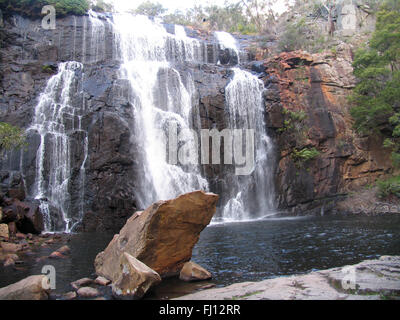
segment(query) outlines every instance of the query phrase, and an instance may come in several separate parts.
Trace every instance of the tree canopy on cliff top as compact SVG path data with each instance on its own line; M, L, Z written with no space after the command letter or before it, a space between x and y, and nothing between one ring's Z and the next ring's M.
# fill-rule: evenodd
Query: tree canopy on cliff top
M62 16L69 14L80 15L84 15L89 9L89 4L88 0L0 0L0 8L6 12L16 12L23 15L31 17L40 17L41 13L42 7L46 5L52 5L56 8L57 15Z
M354 73L359 80L351 100L354 104L351 110L351 114L355 120L355 128L359 131L365 134L372 134L378 132L388 136L383 145L392 150L392 157L395 163L400 165L400 2L397 0L386 0L380 9L377 15L377 20L376 29L372 36L368 48L357 51L354 62Z

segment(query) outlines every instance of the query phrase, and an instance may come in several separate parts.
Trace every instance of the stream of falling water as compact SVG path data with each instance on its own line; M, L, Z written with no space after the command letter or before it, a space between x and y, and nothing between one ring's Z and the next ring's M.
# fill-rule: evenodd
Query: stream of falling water
M244 176L234 175L229 176L229 187L226 192L229 199L224 208L222 214L222 222L250 220L266 217L274 213L275 208L274 193L274 150L271 138L268 136L264 119L263 100L262 95L264 90L264 85L257 77L246 71L237 68L233 68L233 77L225 89L226 101L226 105L229 111L229 127L233 129L250 129L254 130L254 149L255 155L253 171L248 175Z
M121 77L129 81L134 98L132 100L135 122L133 126L135 131L134 138L139 150L143 150L142 159L142 169L138 178L141 183L136 195L141 207L145 208L155 201L173 198L181 194L200 189L207 190L208 184L205 178L201 176L199 166L190 166L191 170L186 170L181 166L168 163L166 156L166 146L163 132L166 136L173 125L180 131L182 140L190 144L195 142L189 131L190 125L190 117L192 110L193 80L189 75L184 82L179 72L171 65L171 60L181 62L194 59L199 46L194 39L187 39L183 29L178 28L178 35L168 34L162 25L156 23L144 16L134 16L127 14L116 14L114 18L116 37L123 63L120 71ZM191 163L196 164L197 159L192 159Z
M81 104L74 104L72 100L80 91L78 82L83 71L83 65L78 62L71 61L59 64L58 73L50 78L44 91L40 96L38 105L36 107L33 123L28 130L36 132L40 135L40 145L37 153L36 174L36 199L40 201L40 208L44 216L45 232L60 231L70 232L80 218L72 214L71 201L71 186L73 170L71 164L74 153L71 147L74 134L83 140L83 161L79 171L79 178L84 184L84 167L87 157L87 133L81 128L81 119L84 110ZM84 212L79 212L80 217Z
M45 218L45 231L70 231L83 219L86 176L85 167L88 157L88 133L82 129L82 118L85 113L85 99L78 84L85 81L84 65L99 63L106 58L105 25L112 28L114 35L113 57L121 63L119 77L128 81L130 88L129 100L132 107L133 118L131 139L139 152L135 156L139 161L136 192L137 207L145 208L155 201L171 199L181 194L200 189L209 190L208 182L201 174L198 153L187 154L185 164L171 162L166 140L171 130L175 130L181 144L189 146L186 150L199 150L197 138L190 129L200 122L199 113L195 111L196 87L191 73L179 71L177 66L187 62L208 63L207 45L187 36L184 27L176 25L174 34L168 33L162 24L153 21L146 17L119 13L105 19L90 11L89 18L83 22L82 63L72 61L59 64L59 72L50 78L35 110L35 116L31 129L40 135L41 143L37 154L36 195ZM226 173L226 187L222 192L226 200L219 218L224 222L261 218L274 210L273 157L273 145L266 132L262 99L263 83L250 73L236 67L231 69L233 76L225 88L226 106L229 129L253 129L255 133L255 165L250 175L242 176ZM227 33L216 31L215 36L221 49L228 49L239 57L240 50L235 39ZM72 160L71 141L77 133L83 160L76 169L71 167ZM76 208L71 208L72 185L80 189L72 191L79 196ZM72 103L73 99L81 99L79 103ZM78 184L73 184L71 179L78 179ZM76 45L74 41L74 57Z

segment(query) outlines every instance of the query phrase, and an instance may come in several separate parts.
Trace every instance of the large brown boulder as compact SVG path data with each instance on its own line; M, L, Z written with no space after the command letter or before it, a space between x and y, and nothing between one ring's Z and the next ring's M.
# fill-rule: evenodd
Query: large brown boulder
M116 235L105 250L97 255L95 262L96 273L116 282L120 275L120 258L125 251L155 271L163 278L171 276L178 275L184 264L191 259L193 246L197 243L200 233L210 222L216 210L216 204L218 200L218 195L201 191L196 191L179 196L172 200L156 202L144 211L135 213L127 222L118 235Z
M44 275L35 275L24 279L16 283L10 285L6 287L0 289L0 300L48 300L48 289L46 288L48 285L48 278Z
M121 257L120 262L120 275L116 282L112 286L113 296L119 299L141 299L149 289L161 282L161 278L159 274L141 262L125 252Z

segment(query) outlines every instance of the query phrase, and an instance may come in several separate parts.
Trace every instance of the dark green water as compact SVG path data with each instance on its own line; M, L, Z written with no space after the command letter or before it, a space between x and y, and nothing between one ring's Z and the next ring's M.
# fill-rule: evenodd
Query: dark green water
M213 225L206 228L202 233L200 239L193 252L193 260L208 269L214 276L213 282L219 286L246 281L255 281L278 276L296 274L357 263L363 260L376 258L382 255L400 255L400 215L374 217L346 217L340 216L330 217L288 218L271 219L259 221ZM69 282L94 274L93 262L96 254L104 249L114 235L97 233L98 234L77 234L72 236L68 244L72 251L70 258L63 260L46 260L35 264L35 257L47 255L61 245L56 245L46 249L41 249L28 259L24 265L8 268L0 267L0 288L33 274L40 274L43 265L50 264L56 268L56 292L66 292L70 290ZM187 285L175 280L164 283L151 297L159 298L176 296L194 290L195 285Z

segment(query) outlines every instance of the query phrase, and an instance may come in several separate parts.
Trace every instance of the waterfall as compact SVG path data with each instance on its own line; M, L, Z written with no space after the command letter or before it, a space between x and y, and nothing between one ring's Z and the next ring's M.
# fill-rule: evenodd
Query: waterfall
M214 33L214 34L216 38L219 45L224 49L232 50L236 55L238 60L238 65L240 62L240 57L239 48L236 39L230 34L226 32L220 31L218 31Z
M198 133L191 129L202 129L199 108L199 93L194 80L202 65L209 63L218 63L221 70L228 70L220 64L235 65L238 61L240 52L238 44L230 34L218 31L214 35L218 42L208 43L187 36L184 26L169 28L144 16L119 13L107 16L89 12L89 16L82 20L82 63L72 61L60 63L56 74L49 79L36 107L33 122L29 130L40 136L40 144L37 154L35 189L34 197L40 201L40 207L45 217L45 231L72 231L83 218L85 211L86 168L89 157L89 136L83 120L92 102L83 90L92 72L112 54L112 59L118 63L117 80L128 85L124 96L128 103L132 147L132 155L135 159L134 178L135 203L138 208L145 208L155 201L171 199L181 194L200 189L208 191L210 186L202 171L199 151ZM274 153L273 146L265 128L262 96L264 89L262 82L250 73L233 67L231 79L225 87L227 129L252 129L255 133L255 167L249 176L235 176L231 166L222 164L223 181L225 185L220 191L222 208L219 215L222 221L238 221L266 216L274 210L273 157ZM113 49L105 47L110 33L114 42ZM74 38L74 58L77 46ZM218 61L217 56L223 57L224 61ZM74 18L75 34L77 22Z
M58 73L50 78L44 91L39 98L39 102L36 108L33 123L28 130L40 135L40 145L37 153L36 174L36 192L35 199L39 200L45 223L45 231L61 231L70 232L79 221L83 211L83 207L77 209L71 206L71 191L75 177L72 162L72 158L82 156L83 160L78 171L78 189L82 190L84 186L84 167L88 155L87 140L87 132L82 129L81 121L84 109L79 98L80 91L79 84L83 70L83 64L72 61L59 64ZM73 140L84 141L82 150L76 150L73 146Z
M162 25L156 23L144 16L134 16L126 14L116 14L114 18L114 25L122 63L120 71L121 78L129 80L132 92L131 100L135 121L132 125L134 133L132 137L138 148L142 166L139 171L137 179L141 182L137 192L138 205L144 208L153 202L173 198L181 194L200 189L208 190L207 180L201 176L199 166L192 165L189 170L181 165L171 163L167 160L165 139L163 134L168 135L170 129L174 127L179 130L184 141L188 143L194 143L194 138L188 130L191 124L192 104L192 99L194 84L190 74L184 80L179 72L173 66L172 62L181 62L195 59L194 51L197 42L187 39L183 29L178 29L178 35L168 34ZM196 159L192 159L194 164Z
M274 183L273 179L274 169L274 150L272 142L266 131L266 125L264 120L263 101L262 95L264 90L264 85L257 77L246 71L237 68L233 68L233 77L225 88L226 100L226 104L229 114L229 125L230 129L253 129L255 133L255 163L253 172L249 175L245 176L240 176L231 174L226 178L230 180L224 197L229 199L223 209L222 216L222 221L235 221L246 220L265 217L274 212Z

